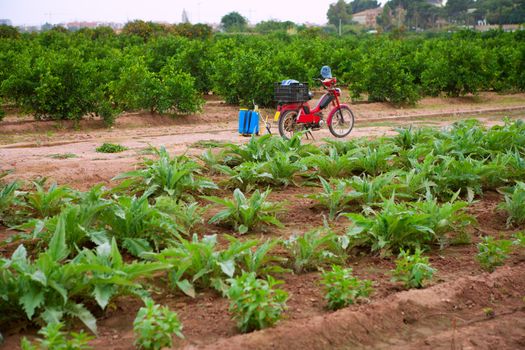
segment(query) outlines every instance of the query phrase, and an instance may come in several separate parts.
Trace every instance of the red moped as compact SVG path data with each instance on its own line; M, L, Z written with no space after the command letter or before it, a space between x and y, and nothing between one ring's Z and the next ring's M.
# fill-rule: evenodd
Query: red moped
M326 92L320 99L315 107L311 109L308 102L313 96L308 90L308 85L304 83L293 83L286 85L280 83L276 83L275 88L275 98L278 103L277 111L274 118L277 122L280 135L284 138L288 138L292 137L294 133L305 130L308 131L318 130L324 125L324 119L322 111L330 105L332 106L327 118L326 123L332 135L339 138L347 136L352 130L354 125L354 115L350 108L347 104L340 103L341 90L336 87L337 79L331 75L330 68L326 66L321 69L322 80L318 79L322 84Z

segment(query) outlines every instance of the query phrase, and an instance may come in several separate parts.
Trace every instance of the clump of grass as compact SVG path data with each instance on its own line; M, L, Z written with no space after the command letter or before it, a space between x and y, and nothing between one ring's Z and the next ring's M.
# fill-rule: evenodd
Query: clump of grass
M122 152L128 149L128 148L119 144L105 143L100 146L96 148L96 152L103 153L117 153Z
M55 159L65 159L75 158L79 157L75 154L71 153L62 153L60 154L52 154L48 157Z
M192 144L190 147L195 148L199 148L203 149L210 148L217 148L222 147L228 143L224 141L215 140L209 139L211 140L200 140Z

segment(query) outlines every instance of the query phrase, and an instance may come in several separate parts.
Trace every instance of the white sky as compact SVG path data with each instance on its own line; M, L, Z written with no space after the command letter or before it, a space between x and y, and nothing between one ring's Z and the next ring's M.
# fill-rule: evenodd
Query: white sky
M210 0L77 0L0 0L0 19L10 19L14 25L36 25L48 22L53 24L57 23L75 21L87 21L124 22L137 19L177 23L181 21L183 9L186 9L191 22L219 23L222 16L232 11L237 11L252 23L270 19L285 20L290 20L297 23L310 23L323 24L327 22L326 13L330 4L337 1L333 0L230 0L215 1Z

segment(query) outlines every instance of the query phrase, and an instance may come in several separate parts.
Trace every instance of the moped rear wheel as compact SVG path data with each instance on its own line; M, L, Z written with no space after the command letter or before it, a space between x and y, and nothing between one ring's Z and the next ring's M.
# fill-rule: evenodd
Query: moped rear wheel
M297 125L296 121L298 116L298 112L293 110L289 110L280 114L278 121L278 127L279 133L284 139L288 139L292 138L295 133L299 131L298 123Z
M349 107L345 106L340 106L335 112L332 117L328 125L330 132L336 137L341 138L347 136L352 130L354 126L354 116L352 112Z

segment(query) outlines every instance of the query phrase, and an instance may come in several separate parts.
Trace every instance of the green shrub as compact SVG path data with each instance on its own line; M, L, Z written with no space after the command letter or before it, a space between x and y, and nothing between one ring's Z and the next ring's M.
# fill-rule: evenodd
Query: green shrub
M269 275L267 280L257 279L255 273L244 273L240 276L229 280L231 285L228 291L228 297L230 300L230 311L237 322L238 329L243 333L266 328L272 326L280 320L282 312L286 309L286 302L288 298L288 293L280 289L273 288L283 282L275 280Z
M321 283L324 287L325 293L325 298L328 302L328 308L332 310L336 310L352 304L360 297L368 297L372 291L371 281L367 280L362 280L352 275L352 269L339 266L333 265L331 271L323 271L322 276Z
M448 96L454 96L465 95L469 93L476 93L486 84L487 74L487 69L483 57L483 49L478 42L471 40L456 40L439 40L429 43L426 48L421 54L425 56L425 68L421 74L422 85L427 93L431 95L437 95L441 92L445 92Z
M396 268L392 272L394 281L399 281L403 282L406 288L421 288L426 280L430 280L436 271L435 269L430 266L428 257L421 256L422 252L420 249L416 249L412 256L409 251L401 250L396 261Z
M476 256L477 261L479 262L482 268L490 272L494 271L495 267L503 265L508 256L513 241L507 240L496 240L490 236L481 237L482 241L477 245L478 249L478 253Z
M128 148L119 144L107 143L103 143L102 145L96 148L96 152L103 153L119 153L128 150Z
M390 40L382 40L376 45L371 47L367 53L366 51L353 66L350 75L350 80L352 83L352 94L354 98L359 98L360 94L366 92L368 95L368 101L386 101L396 104L414 104L420 99L419 88L415 82L415 78L410 70L412 63L409 55L403 53L402 46L402 42Z
M160 350L166 347L173 347L173 342L172 338L173 334L180 338L184 338L182 331L182 325L176 312L172 311L166 306L162 307L154 303L153 299L145 299L145 307L141 307L138 312L133 324L135 336L135 344L139 349L152 350Z

